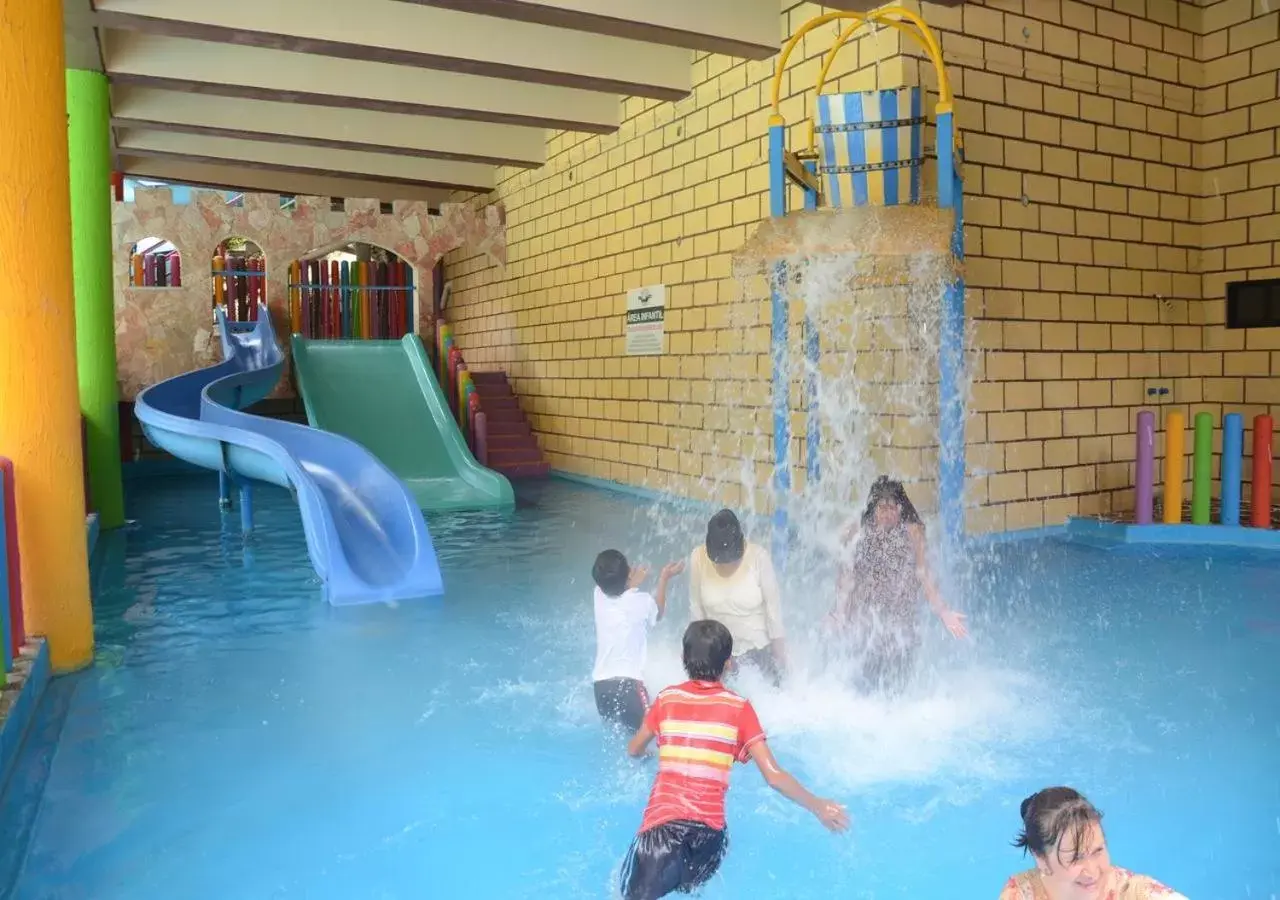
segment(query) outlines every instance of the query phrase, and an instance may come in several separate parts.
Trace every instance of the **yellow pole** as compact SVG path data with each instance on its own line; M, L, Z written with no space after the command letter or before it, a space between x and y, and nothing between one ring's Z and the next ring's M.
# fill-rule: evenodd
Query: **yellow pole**
M1164 490L1163 523L1168 524L1177 524L1181 523L1184 463L1184 417L1181 412L1171 411L1166 418L1165 484Z
M0 117L0 191L0 301L4 309L0 338L0 453L14 460L18 535L21 556L25 622L29 633L47 638L54 670L69 671L92 662L93 632L89 588L73 298L67 117L62 3L55 0L4 1L0 29Z

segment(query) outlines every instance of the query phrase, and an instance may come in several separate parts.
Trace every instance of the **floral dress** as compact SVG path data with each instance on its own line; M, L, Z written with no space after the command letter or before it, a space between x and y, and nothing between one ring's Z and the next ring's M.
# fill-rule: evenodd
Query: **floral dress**
M1097 900L1188 900L1185 896L1147 876L1138 874L1119 867L1112 867L1112 883L1106 895ZM999 900L1049 900L1049 896L1042 883L1038 870L1032 869L1010 878L999 896Z

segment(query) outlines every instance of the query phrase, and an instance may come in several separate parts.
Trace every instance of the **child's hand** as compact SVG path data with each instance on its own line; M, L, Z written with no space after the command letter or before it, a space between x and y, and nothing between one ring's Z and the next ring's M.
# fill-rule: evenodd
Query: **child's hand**
M644 582L648 574L648 566L636 566L631 568L627 584L627 589L636 589Z
M828 831L839 833L848 829L850 825L850 819L846 810L843 806L831 800L819 799L813 813Z
M962 639L968 637L968 630L965 621L966 617L964 614L948 609L941 615L941 619L944 625L952 636L958 639Z
M664 566L660 573L660 578L664 581L676 576L682 574L685 568L685 563L681 561L669 563Z

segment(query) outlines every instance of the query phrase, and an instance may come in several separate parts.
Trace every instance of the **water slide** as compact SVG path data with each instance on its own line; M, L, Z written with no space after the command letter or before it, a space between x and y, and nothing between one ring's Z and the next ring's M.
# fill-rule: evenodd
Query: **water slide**
M346 437L240 411L269 395L281 376L285 361L265 306L260 307L256 323L230 324L220 308L216 314L226 361L181 375L149 387L136 398L135 411L150 442L183 460L224 474L242 487L259 480L291 489L299 505L310 559L322 580L325 597L333 605L387 602L439 594L443 589L437 558L422 512L406 485L366 449Z
M472 454L455 419L419 338L411 333L400 340L309 340L296 335L291 339L295 373L311 426L345 436L367 448L407 485L421 508L433 511L509 507L514 505L513 487L504 476L480 465Z

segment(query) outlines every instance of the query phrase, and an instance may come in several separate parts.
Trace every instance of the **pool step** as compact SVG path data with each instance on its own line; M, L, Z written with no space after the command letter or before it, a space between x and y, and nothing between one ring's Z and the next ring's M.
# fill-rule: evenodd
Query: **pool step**
M471 376L486 417L488 432L488 466L510 478L546 477L550 471L550 465L544 458L532 429L520 406L505 372L472 372Z

